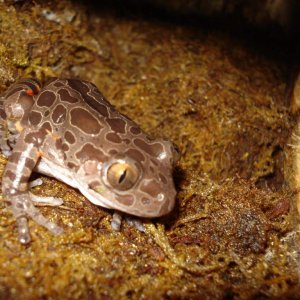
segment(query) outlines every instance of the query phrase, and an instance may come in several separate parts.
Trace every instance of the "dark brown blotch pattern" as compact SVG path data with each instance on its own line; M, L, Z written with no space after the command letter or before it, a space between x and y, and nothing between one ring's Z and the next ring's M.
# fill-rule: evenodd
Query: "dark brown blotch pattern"
M95 99L89 96L85 95L84 98L87 104L101 114L102 116L107 117L109 116L108 110L106 106L101 104L95 100Z
M116 132L123 134L125 133L126 122L120 118L107 118L106 120L111 129Z
M66 118L67 111L65 107L63 105L59 104L55 107L55 108L51 116L52 121L56 124L60 124L64 122Z
M60 81L56 81L53 85L56 87L59 87L57 88L62 87L66 85Z
M89 90L88 86L81 80L75 79L70 79L68 80L67 81L69 86L73 89L79 92L84 95L85 93L86 95Z
M129 145L131 141L129 139L125 138L124 140L123 138L123 142L128 145L128 143Z
M135 149L129 149L125 152L125 156L126 155L137 161L143 162L144 160L145 162L145 158L143 154L139 151Z
M112 132L106 134L106 139L111 142L114 143L121 143L122 141L118 134L114 133L110 133Z
M42 92L41 92L39 96L38 95L37 105L41 107L51 107L55 101L56 100L56 96L55 93L47 90Z
M96 95L91 91L95 91L96 89L96 87L90 83L85 83L80 87L83 89L87 88L86 89L86 91L83 95L82 93L83 98L87 105L88 105L93 109L100 113L102 116L107 117L109 116L107 101L103 99L105 98L103 96L97 89L97 93ZM107 102L104 104L100 103L102 102Z
M137 135L141 133L141 129L140 128L136 126L132 126L130 129L130 132L135 135Z
M159 184L157 184L155 180L152 180L148 182L143 182L140 189L144 192L155 198L156 198L158 194L159 194L161 190Z
M12 181L14 181L16 179L16 175L14 171L13 173L11 170L6 170L5 173L5 177L7 177Z
M80 108L75 108L70 111L71 120L71 124L75 127L87 134L98 134L101 130L103 128L98 121L91 113L84 109Z
M89 187L94 190L101 185L100 181L94 180L96 181L93 181L89 183Z
M62 145L62 149L65 153L66 152L70 149L69 148L68 144L64 143Z
M10 155L9 159L11 162L17 164L21 156L21 152L14 152Z
M118 152L118 151L114 149L110 149L112 150L109 150L108 154L109 152L109 156L110 154L112 156L117 154Z
M47 132L48 130L48 132L52 132L52 127L50 123L51 122L46 121L48 122L43 123L41 127L43 129Z
M146 143L144 140L137 138L134 140L134 144L138 147L144 151L148 154L155 157L158 157L161 152L162 154L163 148L163 146L159 143L152 143L154 144Z
M131 206L134 202L134 197L131 195L116 195L115 198L117 201L123 205L127 206Z
M13 152L9 158L9 161L15 164L18 164L21 158L22 154L21 152ZM25 161L25 164L26 168L27 168L31 170L34 168L35 164L36 164L34 160L29 157L27 157Z
M88 143L84 145L75 155L81 162L84 162L88 160L94 160L102 162L107 158L105 154L99 149L95 148L92 144Z
M40 125L40 123L42 119L42 114L39 112L33 111L29 114L29 118L28 118L31 125L33 126L37 126L39 123Z
M64 135L65 140L70 144L74 144L76 140L75 137L72 132L68 131L66 131Z
M43 144L46 134L46 133L42 131L38 131L36 132L32 132L26 135L26 137L24 139L25 143L30 144L30 143L34 145L34 146L38 148L39 147Z
M55 143L56 149L61 151L62 150L62 146L63 142L62 144L62 139L58 138L60 139L56 139Z
M5 110L4 110L2 105L1 104L0 111L0 117L3 121L4 120L6 119L6 115Z
M58 93L60 96L61 101L71 103L75 103L79 101L80 100L76 97L73 97L69 92L67 89L60 89L58 92Z
M77 165L71 162L68 162L67 165L70 169L76 169L77 167Z

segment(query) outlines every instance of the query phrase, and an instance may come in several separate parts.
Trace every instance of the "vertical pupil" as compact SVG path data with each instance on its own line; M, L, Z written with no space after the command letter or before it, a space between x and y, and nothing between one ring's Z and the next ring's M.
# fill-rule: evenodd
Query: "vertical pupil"
M125 178L126 177L127 169L125 169L119 179L118 183L121 184Z

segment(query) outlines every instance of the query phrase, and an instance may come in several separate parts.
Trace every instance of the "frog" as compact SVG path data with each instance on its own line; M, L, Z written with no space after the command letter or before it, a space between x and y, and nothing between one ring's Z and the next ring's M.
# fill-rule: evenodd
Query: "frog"
M2 179L2 193L16 220L19 242L26 245L32 240L28 223L29 218L56 235L63 233L64 228L49 220L43 215L34 203L39 201L30 190L30 176L35 172L55 178L78 190L89 201L95 205L116 211L111 225L118 228L123 214L140 218L156 218L170 213L175 206L176 192L173 176L174 167L180 156L178 148L166 138L153 138L132 120L118 111L103 95L94 83L76 78L67 79L51 78L43 86L34 78L24 78L11 85L0 99L0 149L7 160ZM49 197L48 203L54 203L57 199Z

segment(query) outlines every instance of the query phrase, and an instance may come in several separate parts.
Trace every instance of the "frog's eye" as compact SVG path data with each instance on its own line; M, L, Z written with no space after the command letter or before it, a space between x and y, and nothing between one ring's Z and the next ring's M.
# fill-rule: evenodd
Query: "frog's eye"
M137 166L133 163L129 163L125 161L121 160L120 161L114 162L107 170L106 177L107 181L110 185L112 187L118 190L123 191L127 190L133 187L137 181L139 177L140 173L140 171Z

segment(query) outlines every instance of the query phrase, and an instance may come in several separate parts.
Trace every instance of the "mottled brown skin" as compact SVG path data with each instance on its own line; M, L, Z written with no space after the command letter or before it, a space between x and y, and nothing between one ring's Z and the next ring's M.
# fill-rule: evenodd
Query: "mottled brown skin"
M157 217L168 213L173 209L176 193L172 177L172 169L179 154L171 142L161 139L152 139L131 120L115 110L94 85L88 82L74 79L58 79L54 78L42 88L34 79L23 80L9 88L4 97L0 113L0 145L3 153L9 157L3 178L2 191L9 202L18 221L19 229L19 238L22 243L27 243L30 239L26 217L30 217L56 234L62 232L61 228L45 219L33 205L28 192L28 180L33 170L55 177L79 189L94 204L142 217Z

